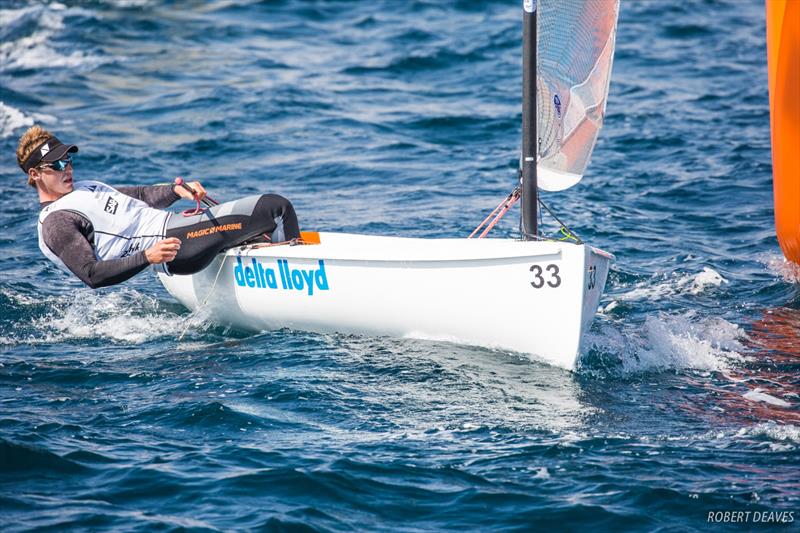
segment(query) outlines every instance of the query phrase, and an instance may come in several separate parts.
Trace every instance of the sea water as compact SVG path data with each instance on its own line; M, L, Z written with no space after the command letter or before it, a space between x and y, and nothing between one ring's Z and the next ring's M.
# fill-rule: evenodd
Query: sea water
M704 530L709 527L795 526L800 519L800 275L782 261L773 228L764 2L760 1L622 2L606 123L584 181L565 193L545 193L542 198L584 240L617 255L579 372L569 373L521 355L427 340L316 334L286 330L256 334L219 327L175 302L148 271L119 286L93 292L43 259L36 244L37 199L13 159L18 137L35 122L81 148L75 159L75 178L142 185L182 178L201 181L220 201L267 191L292 199L304 229L421 237L465 237L515 185L520 139L521 7L517 1L162 1L158 0L4 1L0 5L0 336L0 527L4 530L421 530L636 529ZM519 211L512 211L492 233L499 237L516 237Z

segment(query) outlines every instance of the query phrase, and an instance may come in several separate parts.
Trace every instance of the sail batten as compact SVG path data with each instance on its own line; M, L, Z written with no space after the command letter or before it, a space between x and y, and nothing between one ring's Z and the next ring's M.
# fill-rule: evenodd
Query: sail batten
M547 191L563 190L579 182L589 163L605 113L614 49L619 0L539 0L538 18L537 81L538 186Z

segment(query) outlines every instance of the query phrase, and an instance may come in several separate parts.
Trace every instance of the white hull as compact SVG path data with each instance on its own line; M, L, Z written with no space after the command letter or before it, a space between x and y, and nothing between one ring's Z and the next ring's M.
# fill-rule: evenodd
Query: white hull
M524 352L559 367L574 370L579 356L583 334L587 331L597 309L612 256L589 246L569 243L484 239L418 239L330 233L319 233L320 244L233 249L219 256L206 270L190 276L159 276L166 289L187 308L207 307L213 321L257 331L284 328L322 332L335 332L433 339Z

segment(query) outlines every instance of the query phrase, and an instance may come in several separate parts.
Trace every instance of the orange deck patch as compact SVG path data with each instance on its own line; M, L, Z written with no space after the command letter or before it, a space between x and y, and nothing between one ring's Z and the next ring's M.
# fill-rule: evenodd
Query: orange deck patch
M320 244L321 240L320 239L319 232L301 232L300 238L303 244Z

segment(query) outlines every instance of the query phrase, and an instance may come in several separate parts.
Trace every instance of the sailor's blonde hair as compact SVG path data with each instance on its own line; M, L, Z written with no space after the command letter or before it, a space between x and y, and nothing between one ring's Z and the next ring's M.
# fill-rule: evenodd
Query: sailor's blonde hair
M16 152L17 162L20 167L24 172L24 165L35 149L50 138L55 137L52 133L42 128L38 125L32 125L20 138ZM35 188L36 186L30 175L26 173L28 177L28 184Z

